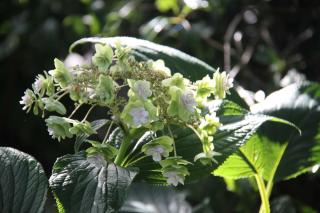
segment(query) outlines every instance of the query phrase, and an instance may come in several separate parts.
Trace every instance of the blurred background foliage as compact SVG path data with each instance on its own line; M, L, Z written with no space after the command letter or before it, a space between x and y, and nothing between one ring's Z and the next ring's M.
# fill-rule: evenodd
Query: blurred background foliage
M31 154L39 160L49 175L53 163L58 156L72 152L72 143L68 142L57 143L48 136L45 126L41 119L34 119L22 111L19 100L25 90L33 82L35 75L53 67L53 57L64 58L68 55L68 47L75 40L88 36L115 36L124 35L142 38L179 49L203 60L211 65L228 71L236 80L237 90L249 104L260 101L269 93L291 83L305 80L320 81L318 66L320 59L320 2L316 0L186 0L104 0L83 0L79 1L65 0L1 0L0 5L0 76L0 101L1 107L0 116L1 146L11 146ZM189 205L193 207L194 212L257 212L260 203L256 187L251 180L225 180L215 177L209 177L201 182L181 188ZM295 179L277 184L271 199L273 212L320 212L319 194L320 190L320 180L319 173L315 167L312 173L306 174ZM53 204L47 204L53 209Z

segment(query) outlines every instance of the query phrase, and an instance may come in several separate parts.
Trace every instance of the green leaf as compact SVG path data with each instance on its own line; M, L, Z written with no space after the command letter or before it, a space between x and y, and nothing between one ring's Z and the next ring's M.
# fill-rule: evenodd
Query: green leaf
M236 178L249 177L255 174L263 175L264 179L269 180L272 182L295 177L307 171L314 165L320 162L320 139L319 135L320 119L320 85L313 83L299 84L289 86L274 93L267 97L265 101L252 108L255 113L263 113L285 119L297 125L302 131L301 136L294 128L284 125L279 125L275 123L265 125L236 153L228 158L213 174L230 178Z
M185 194L174 191L172 188L160 186L156 186L144 184L133 184L130 188L128 195L128 199L125 202L123 206L120 210L121 213L143 213L141 212L148 213L191 213L192 211L190 204L187 203L185 199Z
M117 211L123 203L129 186L137 173L136 169L125 168L119 167L112 163L108 162L101 156L92 156L87 158L85 152L80 152L73 155L66 155L60 158L58 158L53 167L53 171L49 181L51 188L63 207L65 212L89 213L92 212L98 213L113 212Z
M266 126L261 129L261 136L259 142L263 143L273 151L274 158L270 159L268 166L269 166L264 173L264 177L268 180L273 178L275 182L285 179L293 178L301 174L310 170L312 166L320 162L320 84L316 83L304 83L302 84L294 84L273 93L267 97L265 101L253 108L253 111L257 113L263 113L285 119L295 124L301 129L302 133L301 135L297 134L295 130L282 126L274 128L270 126Z
M130 47L135 58L139 60L155 60L162 59L165 63L167 67L169 67L172 73L180 73L191 80L195 81L201 79L208 74L211 75L215 72L215 69L206 63L194 57L173 48L148 41L134 38L132 37L114 37L106 38L92 37L81 39L73 43L70 47L70 52L77 46L81 44L88 43L97 43L108 44L114 47L117 42L119 42L123 45ZM237 103L244 108L248 108L247 104L243 100L234 89L230 89L231 95L227 96L227 98Z
M86 134L83 133L79 135L76 138L76 140L74 146L74 151L75 153L79 152L79 150L81 146L86 140L89 136ZM105 119L98 119L100 120L96 120L92 122L91 121L91 125L92 129L96 131L103 127L109 120Z
M12 148L0 147L0 212L17 213L37 213L43 212L46 199L47 189L48 185L46 175L38 161L29 155Z

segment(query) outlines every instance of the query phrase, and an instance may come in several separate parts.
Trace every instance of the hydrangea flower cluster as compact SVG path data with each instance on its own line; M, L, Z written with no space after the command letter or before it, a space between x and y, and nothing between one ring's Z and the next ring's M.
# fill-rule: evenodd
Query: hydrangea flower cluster
M102 142L87 140L93 146L86 150L88 154L102 154L108 160L113 161L121 166L126 165L122 162L129 158L122 153L128 153L126 141L134 141L137 132L152 132L153 138L142 146L140 152L159 164L163 175L169 185L184 184L185 177L189 174L187 166L192 163L179 156L179 150L176 150L175 141L170 126L177 125L190 128L196 132L202 142L203 152L194 157L194 161L199 161L204 164L211 164L218 153L214 152L214 135L221 124L215 112L205 113L208 100L224 99L232 86L232 81L225 72L216 71L211 78L208 74L201 80L192 82L179 73L172 73L162 60L137 61L131 53L129 48L118 45L114 48L108 45L96 44L91 64L81 65L68 68L58 59L54 59L54 69L37 76L32 88L26 90L20 102L23 106L23 110L28 112L32 110L35 115L41 114L45 119L49 134L58 140L84 135L88 136L98 134L88 119L91 113L98 107L106 109L110 115L110 126ZM119 127L124 133L124 140L119 147L113 146L108 140L108 135L113 125ZM69 113L62 101L68 96L74 103L74 108ZM87 113L79 120L74 118L81 106L88 108Z

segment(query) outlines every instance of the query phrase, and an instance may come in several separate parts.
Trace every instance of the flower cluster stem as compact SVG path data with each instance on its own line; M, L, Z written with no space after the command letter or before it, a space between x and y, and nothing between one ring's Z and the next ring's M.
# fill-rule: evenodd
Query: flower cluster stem
M127 136L126 135L122 142L120 146L118 154L114 162L117 165L122 166L123 160L126 154L128 148L130 144L131 138Z
M261 176L257 174L255 176L255 180L256 180L260 195L261 199L262 207L259 212L262 213L270 213L270 206L268 197L266 189L265 184Z
M173 145L174 157L178 156L177 155L175 142L174 137L174 136L169 125L168 126L168 130L173 140Z

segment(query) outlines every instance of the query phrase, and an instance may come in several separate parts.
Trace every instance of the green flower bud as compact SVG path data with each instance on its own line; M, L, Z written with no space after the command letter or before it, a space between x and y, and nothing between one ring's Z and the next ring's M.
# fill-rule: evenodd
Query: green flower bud
M196 81L195 85L197 86L196 94L198 98L199 97L205 99L211 95L214 91L214 83L212 79L207 75L202 80Z
M46 72L44 72L46 77L46 93L48 96L52 96L55 92L54 80L52 76L51 76Z
M163 168L171 166L184 165L186 165L191 164L191 163L183 159L182 158L181 156L177 156L175 157L171 157L167 158L164 160L160 161L160 164Z
M70 124L65 118L56 116L51 116L45 120L46 124L48 128L49 135L52 135L52 138L57 138L59 142L60 141L62 137L62 139L68 138L72 138L73 135L71 134L69 130L71 126L70 125Z
M165 79L162 81L162 85L165 87L169 87L173 86L177 87L181 89L184 89L185 87L189 82L187 79L183 78L183 76L179 73L175 73L173 76L167 79Z
M117 149L111 145L107 143L101 143L96 141L88 140L87 141L93 146L89 148L86 151L88 157L93 156L102 155L105 159L110 161L115 158L118 152L118 149Z
M45 106L44 107L45 110L52 112L56 112L62 115L65 115L66 113L66 109L62 103L57 100L56 100L52 98L42 98L42 100Z
M160 137L155 139L144 145L143 144L142 151L148 156L152 156L153 160L158 162L159 161L161 160L161 156L166 157L168 157L170 152L173 150L172 143L173 145L173 140L171 137L167 136L162 136Z
M155 121L157 122L153 122L151 125L153 126L151 127L153 131L159 131L164 129L164 122L162 121Z
M222 155L220 153L212 151L208 151L210 152L204 152L197 154L194 158L195 163L196 161L200 161L203 165L212 165L212 162L217 163L218 163L214 158L214 156L217 156Z
M63 62L56 58L54 59L55 69L48 72L52 76L53 76L55 82L56 82L61 86L59 87L64 88L66 87L71 83L73 78L71 74L66 68Z
M216 117L215 113L213 113L209 115L207 114L205 117L205 119L201 119L201 124L200 122L199 129L201 129L203 131L207 131L208 133L208 135L214 135L219 127L221 126L221 124L218 117Z
M97 66L100 71L107 71L108 67L111 65L113 56L113 51L111 47L109 45L95 44L95 50L96 52L92 58L92 63L96 66Z
M73 122L73 127L69 129L70 133L76 135L85 134L89 136L93 134L94 134L98 133L93 129L91 125L88 121L80 122L76 121L78 122Z
M214 94L216 99L224 99L226 96L226 94L229 94L229 89L233 87L233 79L229 78L229 74L228 76L225 71L221 73L217 70L214 74L213 76L214 86Z
M110 76L100 75L99 78L98 84L96 88L96 94L100 99L102 101L106 104L107 104L111 103L114 99L114 82L112 78Z

